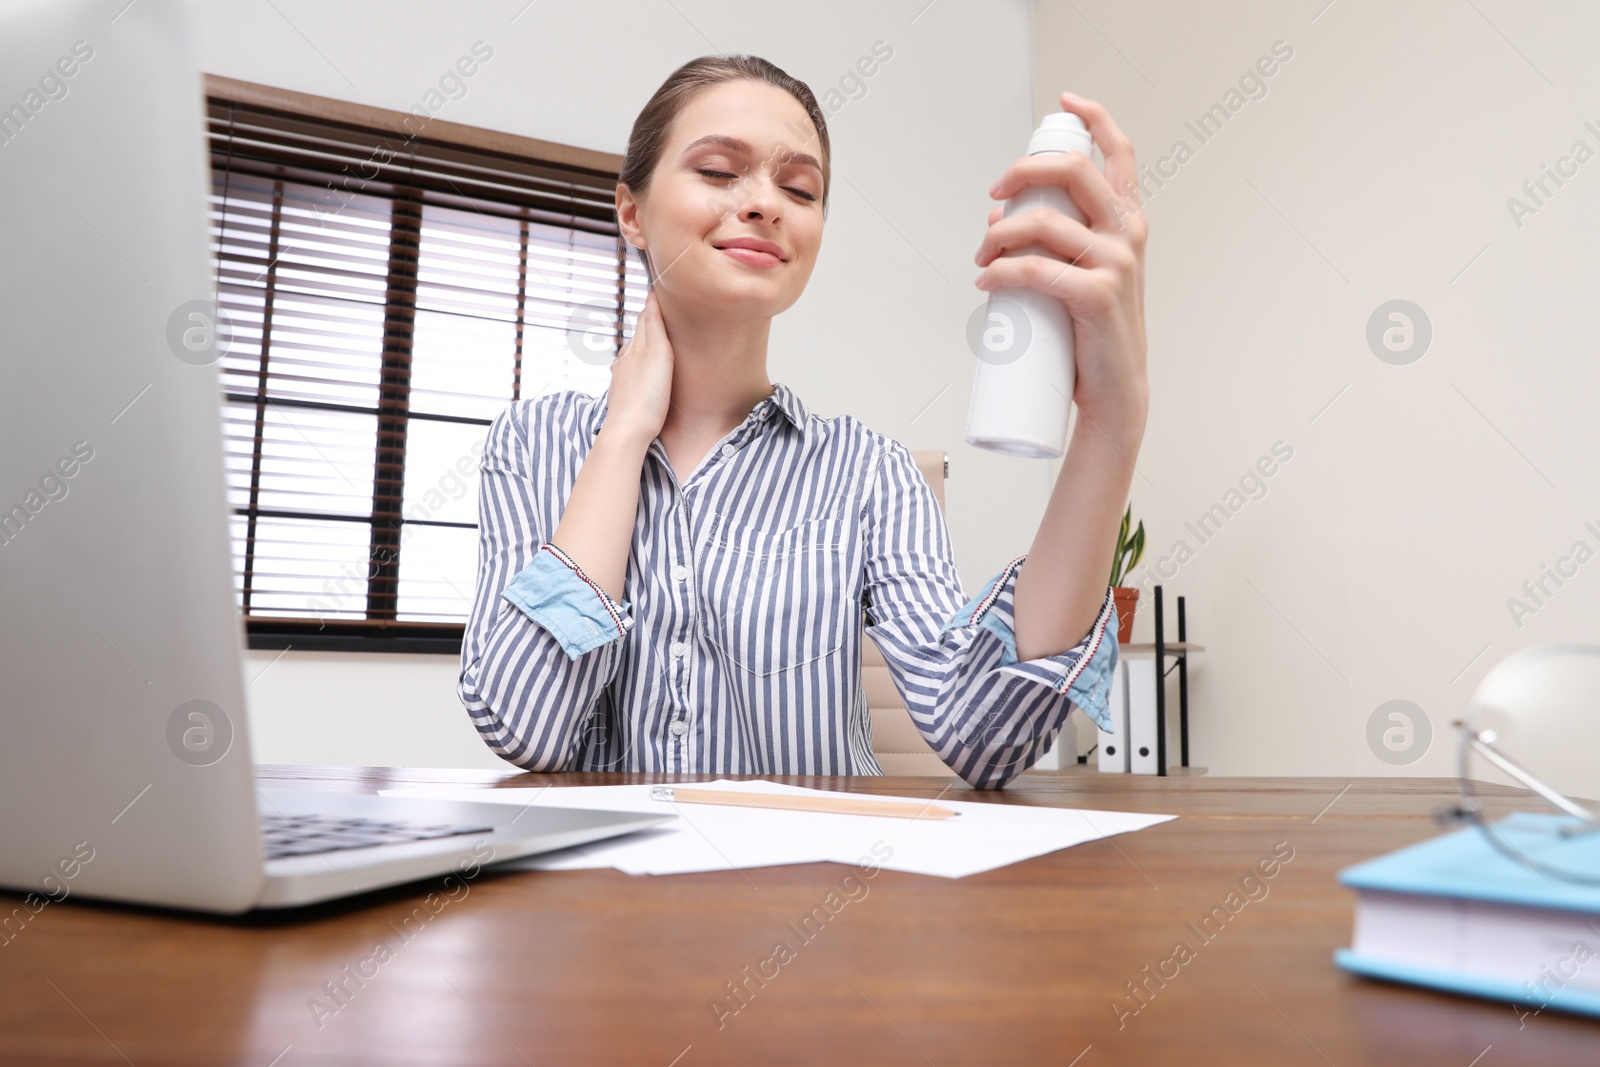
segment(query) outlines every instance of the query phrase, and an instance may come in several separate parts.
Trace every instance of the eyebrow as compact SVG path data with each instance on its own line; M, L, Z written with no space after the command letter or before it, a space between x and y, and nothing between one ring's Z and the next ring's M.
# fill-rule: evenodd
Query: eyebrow
M733 152L748 155L754 154L753 147L747 142L739 138L726 135L710 134L691 142L683 151L684 156L697 147L710 144L721 146ZM815 167L820 172L824 169L817 158L807 153L789 151L785 149L787 156L784 163Z

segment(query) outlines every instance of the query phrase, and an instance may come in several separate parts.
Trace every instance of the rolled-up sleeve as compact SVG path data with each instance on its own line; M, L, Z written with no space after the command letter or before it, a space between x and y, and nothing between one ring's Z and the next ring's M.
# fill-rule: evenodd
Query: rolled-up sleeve
M537 425L532 401L509 406L489 428L480 469L478 574L472 609L463 635L458 694L487 747L513 764L535 772L569 769L591 723L597 736L606 735L596 706L619 668L622 639L634 624L627 601L614 601L557 547L547 542L550 530L539 499L569 460L554 434ZM535 471L532 453L534 446L548 453Z
M998 788L1035 763L1055 739L1076 705L1104 728L1110 727L1109 688L1118 653L1115 634L1116 615L1110 589L1088 633L1070 650L1026 661L1017 660L1013 616L1014 585L1026 556L1015 557L972 598L965 598L955 566L947 524L935 496L905 446L893 441L885 448L869 503L866 585L869 636L878 644L915 724L938 756L964 779L977 788Z
M582 654L625 635L634 623L627 600L615 601L564 552L552 543L544 543L534 555L533 560L517 574L501 595L530 619L548 630L558 641L569 658L575 660Z

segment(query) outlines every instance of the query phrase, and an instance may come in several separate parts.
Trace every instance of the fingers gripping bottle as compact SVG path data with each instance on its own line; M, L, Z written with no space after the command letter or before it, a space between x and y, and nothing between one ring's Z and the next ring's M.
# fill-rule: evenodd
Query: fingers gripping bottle
M979 358L969 409L966 442L980 448L1023 458L1059 458L1065 451L1068 415L1074 384L1073 322L1062 300L1029 287L1007 287L991 291L981 324L975 318L967 339ZM1028 143L1028 155L1076 150L1092 156L1092 138L1078 115L1061 112L1047 115ZM1002 218L1046 206L1083 223L1084 217L1063 186L1028 186L1006 201ZM1062 257L1038 245L1005 252L1006 256L1037 254L1066 263Z

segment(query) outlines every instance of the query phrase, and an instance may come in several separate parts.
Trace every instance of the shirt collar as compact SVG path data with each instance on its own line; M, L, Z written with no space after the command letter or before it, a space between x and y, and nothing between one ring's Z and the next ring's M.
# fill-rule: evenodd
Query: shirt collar
M796 393L784 383L778 382L774 384L774 392L762 400L752 410L759 419L769 417L765 413L775 409L788 419L795 428L805 436L810 417L809 410ZM591 437L598 434L608 408L609 388L598 396L591 410L589 426Z
M780 382L775 384L774 393L762 401L758 408L764 405L770 405L777 408L803 435L806 431L810 416L809 410L794 391L786 385Z

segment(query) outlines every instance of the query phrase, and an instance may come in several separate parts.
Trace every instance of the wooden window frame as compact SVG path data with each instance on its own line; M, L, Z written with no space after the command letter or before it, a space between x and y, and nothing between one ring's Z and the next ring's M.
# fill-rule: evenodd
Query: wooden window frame
M258 406L256 438L252 455L243 602L249 648L418 653L459 655L465 624L397 619L404 451L407 433L412 330L415 313L422 196L420 188L394 198L384 326L371 540L368 552L367 619L249 616L254 538L263 451L261 413L267 404L269 314L265 324L262 369L256 395L229 396ZM397 157L411 144L469 150L519 162L552 166L585 174L588 180L607 179L614 183L623 163L623 156L208 74L204 78L208 107L231 104L273 112L288 118L360 130L393 145ZM520 395L523 323L518 319L514 390ZM618 287L620 307L626 246L618 236ZM527 269L528 225L522 225L522 268ZM431 416L449 421L483 422L474 418ZM273 292L270 281L266 293L269 309ZM274 405L296 402L273 398Z

